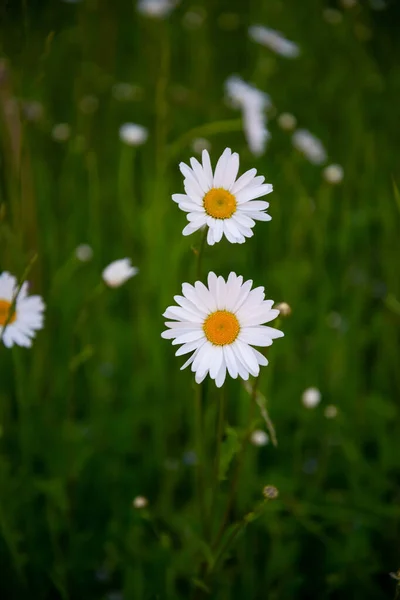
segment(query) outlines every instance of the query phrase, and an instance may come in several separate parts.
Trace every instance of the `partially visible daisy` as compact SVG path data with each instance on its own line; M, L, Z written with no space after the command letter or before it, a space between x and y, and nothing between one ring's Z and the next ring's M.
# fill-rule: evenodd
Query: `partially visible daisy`
M249 28L249 35L252 40L262 45L267 47L276 53L287 58L296 58L300 53L300 47L295 43L286 39L280 32L260 25L254 25Z
M205 149L202 154L202 164L194 158L190 159L191 168L184 163L180 163L180 169L185 178L184 182L185 194L174 194L172 198L187 215L189 223L183 230L183 235L189 235L207 225L208 226L207 243L212 245L220 241L224 234L230 243L244 243L245 239L253 236L253 228L256 220L267 221L272 219L265 211L270 203L255 200L273 191L272 184L264 184L264 176L256 176L257 171L253 168L237 179L239 167L239 155L226 148L220 158L213 173L209 153Z
M191 365L197 383L201 383L208 374L215 382L217 387L221 387L225 380L227 371L234 380L238 376L247 381L250 374L257 377L260 367L268 364L267 358L252 346L271 346L274 339L284 336L283 332L262 324L272 321L280 312L273 308L273 300L265 300L264 287L251 289L253 281L249 280L243 283L243 277L231 272L227 280L210 272L208 276L208 288L198 280L193 286L187 283L182 284L182 296L173 297L178 306L169 306L163 316L170 320L164 324L169 328L161 334L164 339L173 339L172 344L182 346L176 351L176 356L192 353L181 369Z
M297 129L292 137L293 146L298 150L312 163L318 165L324 163L327 158L327 153L321 141L307 130L303 129Z
M244 130L247 142L251 151L255 156L259 156L263 154L270 136L267 126L267 120L266 111L271 105L271 101L268 95L236 76L230 76L225 83L226 93L232 102L233 106L242 110Z
M5 346L9 348L15 344L20 346L31 347L36 331L43 328L43 313L45 305L41 297L36 295L28 296L28 282L23 283L17 298L13 312L11 314L12 304L18 290L18 283L16 278L7 272L3 272L0 276L0 335Z
M132 277L136 275L139 271L139 269L131 265L131 260L128 258L123 258L115 261L111 263L103 270L102 275L104 282L110 287L114 288L119 287Z

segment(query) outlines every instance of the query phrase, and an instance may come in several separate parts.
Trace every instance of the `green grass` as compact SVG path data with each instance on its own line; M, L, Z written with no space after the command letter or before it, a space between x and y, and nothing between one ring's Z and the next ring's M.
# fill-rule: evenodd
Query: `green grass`
M30 350L0 347L0 554L3 597L46 599L107 598L111 592L121 592L125 600L190 598L206 561L213 562L232 531L240 532L209 580L210 598L289 600L293 598L393 599L396 584L388 575L400 567L398 554L400 530L399 320L400 316L399 241L400 203L396 184L398 145L395 118L400 78L388 18L359 7L345 12L338 26L324 22L320 0L301 2L204 2L204 24L191 30L181 24L188 5L184 1L165 22L138 17L132 2L25 2L4 8L0 52L8 67L0 82L1 161L0 166L0 268L21 276L32 257L38 254L28 278L47 303L45 327ZM268 350L269 366L263 370L259 384L277 433L278 446L246 447L223 545L213 549L201 529L194 467L183 460L195 447L195 385L168 341L160 339L164 312L184 281L194 282L199 237L180 235L186 220L170 196L183 190L178 163L190 159L192 138L202 134L211 141L213 163L227 145L241 154L241 172L254 166L275 186L270 198L272 222L256 224L255 235L243 247L223 242L204 251L203 274L212 269L225 276L232 270L266 287L267 297L290 303L293 315L279 322L286 335ZM255 160L246 147L238 113L224 103L224 80L234 72L271 94L277 112L292 111L300 124L322 138L331 161L344 165L344 182L335 188L323 181L320 168L311 165L292 148L290 138L271 117L271 141L265 156ZM222 458L234 453L208 522L214 539L227 504L242 436L252 427L265 428L260 412L238 380L224 385L226 432ZM269 24L300 44L302 56L290 62L249 41L246 27L254 23ZM207 487L211 486L219 394L212 382L204 386ZM99 288L103 266L128 255L141 273L117 290ZM149 127L149 142L134 151L119 142L118 127L128 120ZM114 99L112 87L122 81L141 86L134 100L124 102ZM303 408L300 394L311 385L320 388L323 402L313 411ZM263 501L262 490L266 484L277 486L279 498L262 505L258 519L243 521ZM43 103L43 117L36 123L24 118L23 104L30 99ZM52 126L62 121L71 124L71 138L64 144L51 139ZM95 251L91 262L81 264L74 256L76 246L87 241ZM78 102L89 93L99 99L94 114L83 114ZM149 507L139 512L131 502L139 494L148 498ZM331 403L339 408L336 419L326 419L323 409Z

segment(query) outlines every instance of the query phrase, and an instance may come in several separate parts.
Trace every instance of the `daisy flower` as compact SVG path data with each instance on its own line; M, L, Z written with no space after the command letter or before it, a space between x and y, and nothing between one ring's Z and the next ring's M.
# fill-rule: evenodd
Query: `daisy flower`
M248 171L236 180L239 168L239 155L227 148L218 160L214 174L212 169L209 154L206 149L202 153L202 164L194 158L190 159L191 168L184 163L180 163L180 169L185 178L184 182L185 194L173 194L172 199L178 204L180 209L188 213L187 218L189 223L183 230L183 235L187 236L207 225L208 227L207 241L210 246L221 240L223 235L232 243L244 243L246 238L252 237L253 233L252 229L256 220L267 221L272 219L265 211L270 203L255 200L273 191L272 184L264 184L264 177L256 176L257 172L254 168Z
M17 279L8 272L3 272L0 276L0 336L5 346L9 348L15 344L20 346L31 347L35 332L43 328L43 313L45 306L41 297L36 295L32 296L28 296L28 283L24 282L17 297L14 309L10 316L12 305L18 290L18 286Z
M110 287L115 288L119 287L132 277L136 275L140 270L136 267L132 267L130 258L124 258L112 262L103 270L102 275L103 281Z
M250 374L257 377L260 367L268 364L267 358L252 346L270 346L274 339L284 336L280 330L262 325L278 317L279 311L272 308L273 301L264 299L264 287L259 287L251 290L253 281L249 280L243 283L243 277L231 272L226 282L222 277L210 272L208 276L208 288L198 280L193 286L187 283L182 284L182 296L173 297L178 306L169 306L163 316L170 320L164 324L169 328L161 334L164 339L173 339L172 344L182 346L176 351L176 356L192 353L181 369L191 365L197 383L201 383L208 374L214 379L217 387L221 387L225 380L227 371L232 378L240 377L246 381Z
M307 130L303 129L297 129L292 136L292 145L298 150L313 164L319 165L325 162L327 158L327 153L321 141L315 136Z
M277 54L289 58L295 58L299 56L300 52L299 46L295 43L287 39L278 31L259 25L254 25L249 28L249 36L255 42L267 47Z

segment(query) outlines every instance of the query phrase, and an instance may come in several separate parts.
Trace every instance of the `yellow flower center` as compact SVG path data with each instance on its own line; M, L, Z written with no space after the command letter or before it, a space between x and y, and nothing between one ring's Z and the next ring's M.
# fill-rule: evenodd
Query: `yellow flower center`
M11 303L7 301L6 300L0 299L0 326L4 326L7 321L8 320L11 307ZM16 319L16 312L14 311L11 316L11 317L8 322L9 323L13 323Z
M204 332L208 340L215 345L221 346L233 343L239 334L240 330L239 322L236 316L231 312L224 310L219 310L209 315L204 322L203 327Z
M205 210L208 215L217 219L229 219L236 211L237 204L235 196L228 191L222 188L213 188L206 193L203 199L203 203Z

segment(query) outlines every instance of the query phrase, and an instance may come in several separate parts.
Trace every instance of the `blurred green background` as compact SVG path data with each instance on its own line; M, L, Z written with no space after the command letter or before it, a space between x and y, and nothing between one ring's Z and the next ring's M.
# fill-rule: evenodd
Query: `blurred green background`
M194 138L207 138L213 164L227 145L241 154L241 172L254 166L275 188L269 199L272 222L256 224L254 237L241 246L223 242L205 252L203 268L226 276L232 269L266 288L267 298L290 303L292 316L279 322L286 335L271 347L259 384L277 433L278 445L247 446L229 523L242 518L260 502L265 484L277 486L280 497L267 503L262 516L247 528L225 559L204 597L223 599L382 599L396 596L396 581L388 575L400 568L399 273L400 197L398 191L399 8L394 3L378 11L365 1L348 8L321 0L181 2L165 20L138 14L135 2L98 0L77 2L18 0L1 3L0 88L1 157L0 170L0 268L20 277L34 254L39 255L29 275L32 292L42 294L47 305L46 325L30 349L0 347L0 588L4 598L141 600L191 598L202 561L211 551L200 532L194 477L194 382L169 343L161 339L163 312L185 281L194 282L197 236L182 237L185 216L171 200L171 194L184 191L178 163L190 160ZM248 151L239 114L224 99L224 81L235 73L272 96L269 127L272 137L265 154L257 159ZM292 147L290 133L281 130L275 117L287 111L324 142L330 161L344 166L344 181L335 187L324 180L321 168L311 164ZM238 380L225 385L228 424L239 437L266 424L256 410L248 423L250 397ZM249 40L247 29L254 23L274 27L299 44L302 55L290 61ZM141 273L117 290L101 287L101 270L112 260L128 256ZM218 394L213 383L204 386L208 457L212 456ZM119 127L129 121L148 127L149 141L136 149L119 140ZM235 466L234 457L226 480L221 483L214 521L221 519ZM312 410L300 401L305 388L318 387L323 400ZM94 257L85 263L76 258L75 248L83 242L91 245ZM149 505L140 511L131 504L136 496L146 496ZM337 416L326 417L326 406L336 406Z

